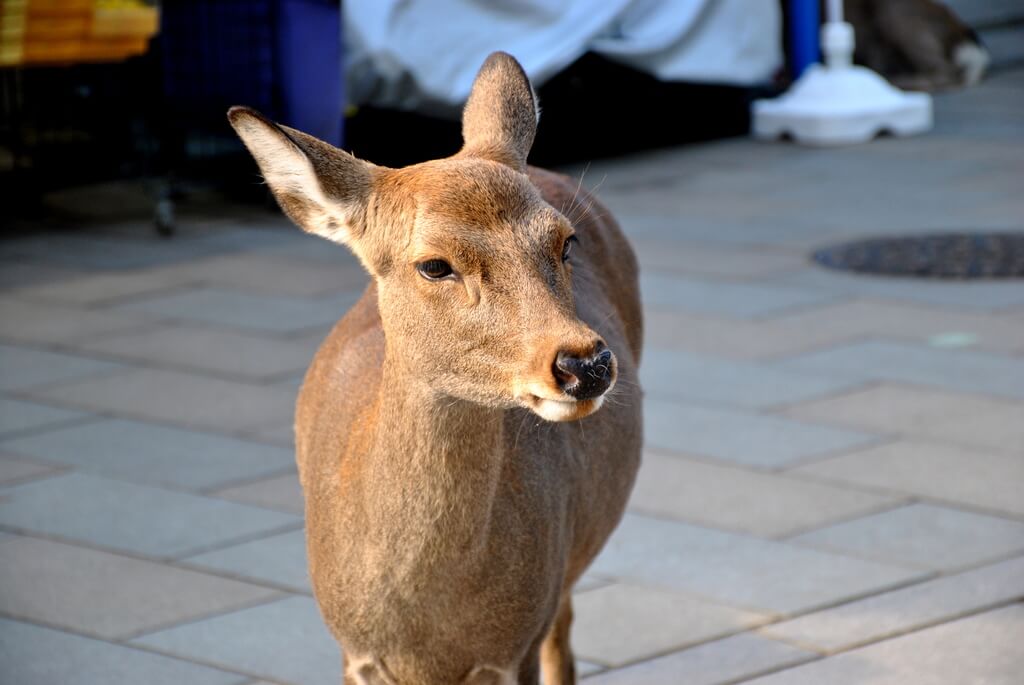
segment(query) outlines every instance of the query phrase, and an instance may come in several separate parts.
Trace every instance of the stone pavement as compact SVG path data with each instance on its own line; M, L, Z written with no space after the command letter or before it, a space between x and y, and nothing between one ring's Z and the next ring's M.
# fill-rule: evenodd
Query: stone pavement
M647 452L629 514L578 590L574 645L590 685L813 685L1017 684L1024 668L1024 291L1022 282L941 283L841 275L807 264L808 248L842 238L910 231L1024 229L1024 71L1014 71L937 100L938 128L929 136L824 152L736 140L592 164L586 174L632 236L643 264L648 327L645 364ZM143 221L4 239L0 252L0 681L20 685L337 684L340 657L310 597L303 552L301 499L291 455L290 414L301 374L327 328L356 297L364 277L344 250L304 236L276 217L242 209L184 221L179 237L158 242Z

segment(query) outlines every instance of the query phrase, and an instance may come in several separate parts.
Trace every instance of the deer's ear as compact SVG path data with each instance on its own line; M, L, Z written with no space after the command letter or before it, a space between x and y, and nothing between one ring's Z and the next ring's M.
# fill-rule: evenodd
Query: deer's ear
M462 117L464 145L461 155L482 157L503 163L520 171L525 171L527 157L534 141L539 115L538 101L526 74L520 64L509 53L495 52L486 59L475 80Z
M255 159L266 181L283 211L299 226L306 231L333 241L349 245L359 256L358 243L365 230L366 206L373 182L375 167L329 144L306 134L272 122L254 110L243 107L232 107L228 113L228 120Z

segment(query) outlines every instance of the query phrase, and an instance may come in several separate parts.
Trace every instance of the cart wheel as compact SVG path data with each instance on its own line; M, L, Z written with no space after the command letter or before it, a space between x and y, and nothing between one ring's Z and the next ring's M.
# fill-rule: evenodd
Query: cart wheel
M167 197L159 199L155 207L154 218L154 222L157 233L161 236L168 237L174 234L175 230L175 213L173 200Z

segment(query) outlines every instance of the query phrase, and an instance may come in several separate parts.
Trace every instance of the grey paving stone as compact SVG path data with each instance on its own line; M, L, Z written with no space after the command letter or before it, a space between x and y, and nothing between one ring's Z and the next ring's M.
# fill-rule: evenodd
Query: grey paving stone
M720 276L736 280L745 280L766 275L782 273L804 267L806 261L804 256L785 251L740 249L697 243L682 243L675 241L654 240L649 238L631 241L640 264L642 271L663 271L680 274Z
M1016 283L978 280L972 281L937 281L933 279L870 277L819 268L809 268L802 271L785 274L771 279L776 284L804 288L823 293L843 294L875 297L944 306L959 307L974 310L990 310L1024 304L1024 294Z
M735 609L692 598L633 585L613 584L580 594L573 601L574 617L571 640L574 653L584 659L609 666L616 666L645 658L690 644L730 634L765 621L767 616Z
M1002 513L1024 516L1024 497L1021 493L1021 485L1024 481L1024 461L1017 455L992 453L935 443L908 441L899 441L828 459L794 469L792 473L832 482L859 485L897 493L907 493Z
M83 418L89 415L82 412L48 406L36 403L22 401L0 397L0 436L7 433L38 428Z
M771 640L744 633L687 649L631 666L602 673L587 680L588 685L678 685L683 682L689 685L722 685L768 671L798 664L814 658L814 654Z
M829 651L842 650L954 618L1024 597L1024 558L1017 558L956 575L946 576L768 626L763 627L759 632L770 637Z
M658 309L704 312L726 317L745 318L776 315L795 308L825 303L835 300L837 296L820 289L804 288L789 286L689 279L653 272L641 275L641 288L646 306Z
M256 540L190 557L184 560L187 564L223 571L245 578L263 581L286 587L298 592L310 593L311 589L308 574L304 530L297 530Z
M900 501L899 496L882 496L779 476L659 454L655 452L646 452L630 502L630 510L728 530L768 537L782 536L891 506Z
M86 474L70 473L6 489L0 504L0 524L23 530L41 533L158 558L193 555L212 545L222 545L253 535L276 532L301 520L294 516L220 500L116 481Z
M822 549L831 550L930 569L946 570L983 562L1024 550L1024 523L925 504L914 504L831 526L794 537L792 541Z
M951 683L968 683L980 685L1017 685L1020 681L1020 637L1024 620L1024 605L1017 605L995 610L864 647L819 661L746 682L750 685L863 685L945 685Z
M53 466L15 457L0 453L0 486L6 486L57 474L61 470Z
M136 685L143 682L147 685L242 685L248 682L247 677L140 650L15 621L0 619L0 657L5 682L20 685Z
M55 345L63 345L120 331L128 330L150 325L151 318L137 313L113 312L11 298L0 299L0 338L29 344L40 343Z
M84 471L145 484L164 485L189 489L206 489L220 487L240 480L280 473L295 467L291 450L209 433L203 433L126 420L104 420L56 429L25 437L0 441L0 448L14 453L76 468Z
M795 418L850 426L889 434L917 436L975 446L1013 455L1018 455L1020 445L1024 443L1024 403L927 388L884 383L875 386L829 398L800 404L787 409L784 413Z
M644 352L643 364L640 369L640 382L649 396L749 408L762 408L780 404L799 402L856 387L861 381L848 378L804 375L775 369L754 363L722 360L681 351L648 347Z
M86 380L51 386L28 393L30 397L49 402L100 412L113 413L124 417L168 423L229 433L255 429L279 421L288 420L294 413L295 392L285 389L205 377L186 373L148 369L135 369Z
M730 409L712 408L674 402L647 400L644 407L645 440L649 446L677 452L716 458L735 463L765 468L783 467L813 457L869 445L877 440L876 436L862 432L823 426L779 417L755 414Z
M76 379L118 369L117 364L88 358L10 345L0 345L0 390L10 390Z
M138 269L134 270L100 273L19 289L17 295L21 298L61 304L82 305L99 304L152 293L163 293L183 287L191 282L192 276L171 270Z
M249 379L263 380L286 374L304 371L319 344L319 339L311 340L306 338L282 340L229 330L223 330L176 325L168 325L122 335L113 335L75 345L77 349L96 354L163 366L168 365L220 375L239 376Z
M369 278L366 272L353 258L340 263L293 258L274 252L251 250L197 261L185 267L187 272L203 282L249 292L301 297L321 295L342 290L360 292L365 288Z
M300 515L304 514L304 500L299 480L295 472L224 489L209 494L214 496L257 506L284 511Z
M845 599L883 590L925 576L922 571L894 565L862 560L781 542L772 542L680 523L627 514L590 570L596 574L632 583L697 595L733 606L784 614L808 610Z
M966 392L982 393L1024 400L1024 358L960 350L943 350L907 344L871 341L847 345L832 349L779 361L774 364L777 368L804 373L882 381L891 380L939 387Z
M341 656L336 643L324 625L312 598L294 597L143 636L132 642L186 658L191 658L253 674L277 682L293 685L336 685L341 679Z
M213 288L200 288L192 290L135 300L121 305L121 310L142 312L152 315L187 320L192 320L221 325L275 332L293 331L332 323L340 319L358 298L360 293L353 291L317 298L300 298L253 294Z
M0 587L0 613L107 639L121 639L148 630L248 605L278 596L274 590L206 574L50 541L17 536L0 539L0 567L4 581Z

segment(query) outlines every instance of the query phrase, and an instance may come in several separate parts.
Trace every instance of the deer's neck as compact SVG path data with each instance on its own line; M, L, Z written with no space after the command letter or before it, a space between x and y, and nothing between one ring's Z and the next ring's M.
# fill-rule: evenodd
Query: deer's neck
M378 408L378 420L365 474L364 503L373 545L382 545L389 555L404 555L411 564L423 562L425 556L467 555L481 550L489 536L494 500L503 467L502 442L502 412L436 393L387 355L385 359Z

